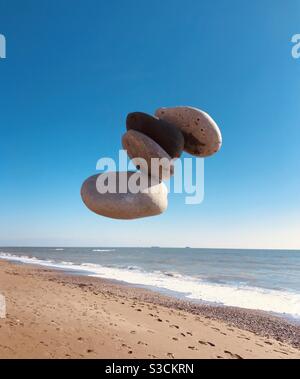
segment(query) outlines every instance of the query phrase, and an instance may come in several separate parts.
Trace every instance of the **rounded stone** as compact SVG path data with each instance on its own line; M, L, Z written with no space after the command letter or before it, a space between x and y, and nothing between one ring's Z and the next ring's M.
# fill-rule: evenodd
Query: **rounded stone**
M181 154L184 147L184 139L182 134L179 129L170 123L153 116L140 112L135 112L128 114L126 124L127 130L135 130L140 132L148 136L158 144L168 153L171 158L178 158Z
M196 156L203 157L207 157L217 153L222 144L222 138L220 130L216 123L208 114L201 110L196 108L185 106L178 106L180 107L166 108L159 108L155 113L156 116L162 120L169 122L178 127L181 131L184 137L184 151Z
M168 180L174 173L174 165L171 158L160 145L146 135L135 130L129 130L122 136L122 144L128 155L132 160L136 167L145 174L161 180Z
M168 192L167 188L163 182L159 183L157 182L151 183L151 179L147 176L139 172L108 172L89 177L83 184L81 190L81 196L84 203L91 211L99 215L111 218L128 220L158 215L162 213L167 209L168 203Z

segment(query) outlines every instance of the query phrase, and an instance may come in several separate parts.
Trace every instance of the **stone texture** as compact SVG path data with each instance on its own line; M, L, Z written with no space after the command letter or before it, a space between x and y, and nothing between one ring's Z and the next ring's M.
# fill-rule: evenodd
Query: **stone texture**
M162 213L167 209L168 201L168 193L167 188L163 182L151 184L149 177L139 172L109 172L89 177L83 184L81 190L81 196L84 203L90 210L99 215L116 219L133 219L158 215ZM99 193L99 189L104 188L100 184L101 181L106 184L115 180L116 184L116 193ZM142 187L140 192L134 193L124 190L124 184L132 187L134 182L141 183L145 183ZM123 192L118 186L123 185Z
M220 148L222 144L222 138L220 130L214 120L206 113L196 108L185 106L180 107L166 108L159 108L154 114L160 119L168 122L178 127L181 131L184 137L184 150L193 155L201 157L206 157L215 154Z
M184 145L184 139L180 130L173 125L168 122L161 120L156 117L140 112L129 113L127 117L126 124L127 130L135 130L140 132L148 136L158 144L168 153L171 158L177 158L181 155Z
M168 180L174 173L174 166L170 156L165 152L160 145L146 135L134 130L130 130L124 134L122 138L122 144L124 149L127 150L128 156L132 159L134 159L133 163L135 164L137 168L147 175L152 176L161 180ZM160 165L158 160L162 160ZM142 160L138 159L142 157ZM157 157L158 159L152 159Z

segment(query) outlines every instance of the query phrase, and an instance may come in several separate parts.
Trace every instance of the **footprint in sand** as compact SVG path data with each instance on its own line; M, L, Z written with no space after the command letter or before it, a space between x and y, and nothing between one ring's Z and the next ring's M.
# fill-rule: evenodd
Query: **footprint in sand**
M285 355L290 355L286 352L273 349L275 350L272 351L276 352L281 353Z
M240 355L232 353L232 352L225 350L224 353L228 355L232 358L239 359L243 359Z
M216 347L214 346L216 345L208 341L207 342L199 340L198 343L204 345L208 345L212 347Z
M121 347L129 349L129 352L132 348L132 347L124 343L123 344L122 342Z
M192 336L192 333L190 332L186 332L186 334Z
M170 358L174 359L175 357L173 353L167 353L167 356Z
M237 336L237 338L246 340L250 340L250 338L246 337Z
M171 325L168 327L173 328L179 329L179 326L177 325Z
M175 341L178 341L178 338L175 337L171 338Z
M139 342L136 344L141 345L149 346L148 345L148 344L141 341L137 341Z

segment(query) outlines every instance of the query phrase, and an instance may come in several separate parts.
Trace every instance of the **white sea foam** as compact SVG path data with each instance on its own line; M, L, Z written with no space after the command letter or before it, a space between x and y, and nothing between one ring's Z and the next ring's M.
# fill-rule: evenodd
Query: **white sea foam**
M55 251L64 251L64 249L62 248L56 248Z
M108 252L115 251L115 249L94 249L91 251L96 252Z
M76 270L91 276L122 281L136 285L142 285L176 292L190 299L217 303L230 306L268 311L290 315L300 319L300 294L298 293L244 286L223 285L205 282L196 278L184 276L174 272L147 272L139 270L137 267L124 269L122 268L106 267L96 264L89 263L77 264L70 262L64 262L56 263L26 256L18 256L10 254L0 253L0 258L15 261L69 270Z

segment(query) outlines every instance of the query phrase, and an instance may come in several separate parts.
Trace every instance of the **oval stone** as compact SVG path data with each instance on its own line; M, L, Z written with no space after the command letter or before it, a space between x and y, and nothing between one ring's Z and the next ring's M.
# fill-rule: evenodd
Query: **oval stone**
M99 215L111 218L127 220L158 215L162 213L167 209L168 203L168 192L167 188L163 182L152 184L149 177L139 172L110 172L103 173L89 177L83 184L81 190L81 197L86 206L93 212Z
M122 138L122 144L124 149L127 150L128 156L132 159L135 166L145 174L161 180L168 180L174 173L174 165L170 156L153 140L146 135L135 130L130 130L124 134Z
M184 139L180 130L173 125L168 122L161 120L156 117L140 112L129 113L127 117L126 124L127 130L135 130L140 132L148 136L158 144L168 153L171 158L178 158L181 154L184 147Z
M180 107L166 108L159 108L155 113L156 116L163 120L173 124L180 129L184 137L184 151L196 156L205 157L215 154L220 148L222 144L222 138L220 130L216 123L208 114L201 110L196 108L185 106L178 106Z

